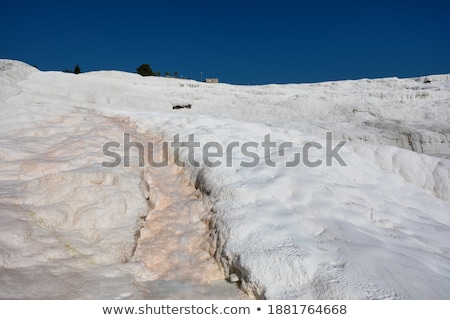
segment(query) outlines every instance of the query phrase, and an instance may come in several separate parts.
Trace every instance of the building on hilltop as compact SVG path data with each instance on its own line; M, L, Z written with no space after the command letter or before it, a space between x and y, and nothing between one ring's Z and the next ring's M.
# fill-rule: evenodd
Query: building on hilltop
M219 79L217 78L206 78L205 81L207 83L219 83Z

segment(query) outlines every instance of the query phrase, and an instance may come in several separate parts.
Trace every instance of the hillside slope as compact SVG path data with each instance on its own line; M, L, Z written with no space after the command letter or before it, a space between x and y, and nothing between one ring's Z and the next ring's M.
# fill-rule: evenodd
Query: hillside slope
M187 141L192 137L198 144L190 150L182 148L178 158L171 148L167 155L169 172L176 176L177 189L189 188L201 201L192 199L177 207L190 222L185 225L171 224L164 236L179 239L181 251L170 256L176 261L182 256L201 258L198 267L207 269L205 251L212 255L226 277L236 278L242 290L259 298L282 299L450 299L450 159L450 75L440 75L411 79L396 78L288 85L242 86L200 83L188 80L147 77L113 71L103 71L76 75L57 72L41 72L21 62L0 59L0 150L0 250L1 298L159 298L184 290L188 297L214 296L235 298L240 296L218 279L194 278L197 283L151 271L155 258L147 254L140 240L157 223L158 211L170 197L161 185L165 182L148 157L148 145L159 149L162 142ZM107 142L119 143L121 147L111 148L123 158L126 139L132 142L130 165L104 166L115 159L103 149ZM137 142L146 147L139 165ZM191 104L191 109L173 110L173 106ZM189 226L200 233L192 238ZM187 162L184 168L175 165L181 161Z

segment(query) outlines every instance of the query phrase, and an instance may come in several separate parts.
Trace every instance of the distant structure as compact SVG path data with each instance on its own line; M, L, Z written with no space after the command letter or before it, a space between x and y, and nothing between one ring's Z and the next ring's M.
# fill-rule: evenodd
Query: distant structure
M219 83L219 79L217 78L206 78L205 81L207 83Z

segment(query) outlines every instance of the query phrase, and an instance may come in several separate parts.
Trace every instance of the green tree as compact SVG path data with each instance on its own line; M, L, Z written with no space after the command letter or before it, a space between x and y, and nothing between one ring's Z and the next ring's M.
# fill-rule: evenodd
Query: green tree
M142 76L153 76L155 75L149 64L143 64L137 68L137 73L141 75Z
M73 73L76 74L80 74L81 72L81 70L78 64L77 64L74 69Z
M165 73L166 76L169 76L170 74L169 70L168 72L167 70Z
M178 78L178 72L176 71L173 73L176 78Z

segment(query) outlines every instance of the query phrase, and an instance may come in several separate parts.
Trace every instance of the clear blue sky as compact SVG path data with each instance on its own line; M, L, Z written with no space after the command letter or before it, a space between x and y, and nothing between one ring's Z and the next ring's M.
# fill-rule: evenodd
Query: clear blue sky
M450 0L398 1L372 0L366 1L296 0L190 0L132 1L80 0L38 1L4 0L0 7L0 58L17 59L36 66L42 70L57 70L72 69L78 63L82 71L103 70L118 70L134 72L141 63L148 63L156 71L177 71L181 75L195 79L209 77L219 77L221 82L244 84L315 82L330 80L387 77L391 76L406 77L433 74L450 73Z

